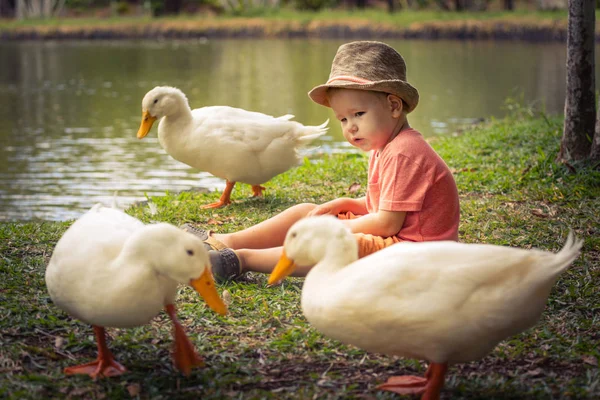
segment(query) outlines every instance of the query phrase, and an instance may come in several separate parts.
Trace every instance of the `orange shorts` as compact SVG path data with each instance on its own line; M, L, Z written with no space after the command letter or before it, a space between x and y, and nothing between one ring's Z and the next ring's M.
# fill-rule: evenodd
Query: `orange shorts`
M370 235L372 234L355 233L359 249L359 258L361 258L389 246L402 241L395 236L389 237L385 237ZM353 219L360 217L350 212L338 213L337 218L342 220Z

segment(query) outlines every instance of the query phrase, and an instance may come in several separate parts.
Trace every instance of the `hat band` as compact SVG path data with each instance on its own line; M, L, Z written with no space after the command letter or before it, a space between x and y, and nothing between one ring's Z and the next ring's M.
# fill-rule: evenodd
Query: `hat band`
M372 81L354 76L341 75L332 78L328 80L326 84L329 84L335 81L341 80L344 81L348 81L361 84L368 84L373 83Z

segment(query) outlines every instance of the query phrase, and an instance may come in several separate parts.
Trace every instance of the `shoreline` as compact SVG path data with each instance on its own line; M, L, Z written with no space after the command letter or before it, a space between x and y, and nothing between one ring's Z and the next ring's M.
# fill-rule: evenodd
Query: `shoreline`
M274 20L255 18L240 18L227 20L207 19L203 20L163 21L108 23L100 21L96 24L74 25L47 25L0 27L0 41L45 40L114 40L137 39L227 39L231 38L266 39L270 38L343 39L371 38L382 39L387 38L437 40L447 39L456 40L515 40L533 42L567 42L567 20L526 21L490 20L484 21L466 20L414 23L407 26L400 26L389 23L382 23L361 19L340 21L314 20L305 22ZM597 29L596 38L600 40L600 35Z

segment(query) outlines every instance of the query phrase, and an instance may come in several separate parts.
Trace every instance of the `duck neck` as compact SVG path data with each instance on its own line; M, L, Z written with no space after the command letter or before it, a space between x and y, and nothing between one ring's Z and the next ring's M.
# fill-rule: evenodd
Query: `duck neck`
M133 234L127 241L120 254L115 261L121 264L131 264L132 259L136 264L140 264L140 260L147 260L140 267L159 274L162 272L156 267L161 264L162 255L166 254L166 246L164 242L155 239L155 234L159 232L160 227L157 223L156 225L147 225Z
M358 259L358 250L356 242L348 243L337 243L331 242L328 246L322 258L309 272L306 278L307 284L309 281L318 282L319 285L323 284L328 285L333 277L335 275L345 267Z
M179 154L180 149L186 149L189 138L189 132L192 127L193 119L191 111L187 105L184 107L179 107L177 111L161 119L158 131L158 138L161 145L167 152L180 161L184 162L188 161L181 159L186 152L182 155Z
M176 111L164 117L161 122L165 127L167 131L172 130L178 133L180 129L188 125L192 122L193 118L192 113L189 107L186 103L182 103L179 107L177 107Z

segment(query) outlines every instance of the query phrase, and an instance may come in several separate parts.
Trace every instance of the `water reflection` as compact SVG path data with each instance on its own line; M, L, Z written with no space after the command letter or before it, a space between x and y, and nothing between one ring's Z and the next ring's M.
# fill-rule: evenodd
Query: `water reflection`
M172 160L161 148L156 138L156 127L143 142L134 137L140 121L142 96L155 85L179 86L188 96L192 109L208 105L229 105L274 115L293 114L302 123L316 125L333 116L329 110L311 103L306 94L309 89L327 79L331 60L342 40L244 40L196 41L12 43L0 43L0 102L0 216L0 220L39 218L53 220L75 218L98 201L110 203L116 190L121 206L154 194L200 187L220 190L225 186L221 180ZM408 64L408 78L421 92L421 103L410 119L411 124L427 135L446 134L483 117L503 115L502 106L506 97L522 93L527 102L538 101L551 113L561 112L564 102L565 50L562 44L525 44L505 42L401 41L389 40L390 44L404 55ZM337 124L332 123L330 135L323 138L316 152L344 152L355 150L344 141Z

